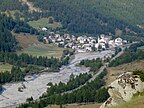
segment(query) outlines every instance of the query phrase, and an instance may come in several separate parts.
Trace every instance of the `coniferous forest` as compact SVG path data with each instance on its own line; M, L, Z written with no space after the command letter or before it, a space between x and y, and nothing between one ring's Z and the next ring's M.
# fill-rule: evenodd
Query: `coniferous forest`
M19 1L20 0L2 0L1 9L3 11L7 10L9 11L18 10L21 12L16 12L15 17L18 18L23 18L26 22L30 21L37 20L44 17L46 18L50 16L53 16L55 21L57 22L61 22L63 26L60 29L58 28L55 30L66 31L70 33L75 33L92 34L96 36L99 34L109 34L107 33L115 34L118 29L122 31L124 33L120 35L126 35L143 36L144 32L143 28L136 26L140 24L143 24L143 15L144 17L142 6L143 8L143 0L132 0L131 3L137 5L133 6L128 6L131 4L127 4L128 0L124 1L127 6L123 6L123 5L122 1L114 0L116 1L96 0L90 0L92 1L84 0L75 1L71 0L62 0L64 1L58 0L27 0L34 3L34 6L39 8L43 11L41 12L35 12L31 13L27 10L29 9L27 5L21 5ZM118 7L117 5L119 5L119 9ZM16 30L16 32L20 32L18 31ZM137 11L139 12L134 12ZM136 14L139 13L141 14ZM28 30L23 30L26 31Z
M120 4L119 1L116 0L115 2L111 1L103 0L90 0L92 1L86 0L81 0L77 1L69 0L62 0L64 1L58 0L27 0L34 3L36 7L38 7L43 10L43 14L40 15L44 17L49 16L53 16L57 22L61 22L63 25L63 29L68 31L72 33L81 33L92 34L96 35L99 34L103 34L110 33L115 34L115 30L118 29L122 30L124 34L134 34L132 33L127 31L126 28L128 28L133 31L137 33L138 33L139 36L143 36L143 30L133 25L133 22L137 21L137 17L137 15L131 13L135 10L131 10L134 8L136 8L141 14L142 15L138 17L139 18L142 20L143 16L142 8L138 6L129 8L131 7L125 8L128 10L124 10L130 14L125 14L122 10L123 8L123 11L125 7ZM133 0L132 3L136 3L135 2L143 7L143 1L141 0L137 2L137 1L138 0ZM134 17L133 20L131 19L132 20L130 24L129 20L129 17ZM119 8L113 5L117 5L119 4L120 5ZM125 15L124 19L123 16L123 15ZM119 10L120 7L121 10ZM116 11L116 12L114 11L115 9Z

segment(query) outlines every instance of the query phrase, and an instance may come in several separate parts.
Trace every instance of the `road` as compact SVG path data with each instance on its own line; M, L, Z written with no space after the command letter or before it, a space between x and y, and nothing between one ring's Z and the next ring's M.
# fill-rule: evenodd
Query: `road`
M96 76L97 78L99 74L100 75L104 70L105 69L106 69L109 64L110 63L105 63L99 70L95 75L94 74L92 78L87 81L89 82L90 82L94 80L95 80ZM128 45L124 47L121 47L122 50L115 56L112 58L111 58L110 62L119 57L124 53L124 49L128 46L130 45ZM69 91L63 93L61 94L71 93L81 88L87 84L87 82L86 83L80 86L79 87Z

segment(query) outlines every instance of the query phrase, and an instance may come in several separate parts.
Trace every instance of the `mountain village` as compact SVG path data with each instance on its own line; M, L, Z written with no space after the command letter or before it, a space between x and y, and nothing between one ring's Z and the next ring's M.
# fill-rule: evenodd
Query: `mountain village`
M61 34L56 34L52 32L49 36L45 36L43 39L43 42L46 44L54 43L55 44L59 47L70 48L76 51L77 52L87 52L103 50L107 49L112 48L123 45L129 42L127 40L123 40L123 39L119 37L115 39L112 39L112 36L109 36L102 34L99 36L97 37L99 38L93 37L89 37L85 35L83 36L76 36L68 34L60 35Z

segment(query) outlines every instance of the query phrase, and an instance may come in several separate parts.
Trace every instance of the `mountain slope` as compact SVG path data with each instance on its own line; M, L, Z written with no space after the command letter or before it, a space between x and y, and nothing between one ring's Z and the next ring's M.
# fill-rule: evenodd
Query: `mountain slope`
M20 0L0 0L0 9L1 11L12 10L21 10L23 7L19 1Z
M52 5L59 5L58 9L61 5L66 6L62 8L68 7L71 8L72 6L77 9L79 9L81 6L84 10L90 8L91 8L95 11L105 15L115 17L119 19L123 19L129 22L142 23L144 23L144 11L143 13L144 1L142 0L90 0L92 1L86 0L81 0L77 1L69 0L54 0L56 1L50 0L27 0L33 2L37 6L41 7L42 9L53 10L51 9L50 9ZM56 8L55 9L56 11Z
M12 8L14 10L16 9L21 11L20 15L26 21L30 21L39 19L43 17L47 17L52 16L54 17L56 22L60 22L64 25L63 26L60 31L67 31L71 33L76 33L91 34L95 35L102 34L107 34L109 33L116 34L116 30L121 30L123 34L119 34L122 35L129 35L144 36L144 29L142 29L144 24L144 11L143 13L144 1L142 0L90 0L92 1L86 0L80 0L76 1L72 0L26 0L39 9L39 8L43 11L41 12L37 12L29 13L27 4L20 6L19 5L21 5L19 1L20 0L6 0L6 1L2 0L2 4L5 4L1 6L1 10L8 9L6 10L10 10L12 9L8 7L13 7L8 5L9 4L13 1L13 4L20 4L16 6L18 7Z
M66 29L71 32L78 33L85 33L94 34L107 33L109 32L115 34L115 29L117 28L121 30L125 33L126 31L127 33L126 28L128 28L133 31L142 35L141 31L140 30L136 25L138 24L142 25L144 23L143 18L144 20L144 15L142 7L144 7L144 1L140 0L91 0L92 1L86 0L80 0L76 1L70 0L27 0L31 2L32 2L38 7L42 9L43 9L44 15L53 16L54 16L56 21L62 22L63 26L64 24L64 29Z
M108 90L110 97L100 108L107 108L111 106L117 105L121 105L121 103L127 102L132 101L130 100L134 97L132 96L138 96L142 94L143 94L144 86L143 78L142 77L144 74L142 71L134 71L132 72L126 72L118 76L116 80L111 83L108 87ZM141 74L141 75L139 74L140 72ZM125 107L120 107L123 108ZM118 108L117 106L116 108ZM133 108L132 106L131 108Z
M93 3L94 1L96 7L98 7L99 11L103 12L105 14L110 15L116 18L124 20L131 23L140 23L138 24L144 23L144 12L143 14L144 1L142 0L93 0ZM100 3L100 4L99 6L97 2L96 4L96 1Z

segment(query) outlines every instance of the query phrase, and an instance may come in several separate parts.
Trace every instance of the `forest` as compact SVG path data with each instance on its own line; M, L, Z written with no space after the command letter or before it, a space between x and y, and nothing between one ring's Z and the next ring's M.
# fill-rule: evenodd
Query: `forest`
M18 9L19 10L21 6L20 2L18 1L20 0L1 0L0 7L1 12L2 11L9 10L17 10Z
M122 1L114 0L116 1L96 0L90 0L92 1L86 0L78 0L80 1L67 0L27 0L35 4L33 5L37 7L38 7L43 11L41 12L34 12L32 13L28 12L28 8L27 5L21 5L18 0L4 0L2 2L3 6L1 6L1 10L3 11L6 9L12 11L17 9L21 12L17 12L14 14L16 18L23 18L25 22L41 19L39 18L48 18L49 16L53 16L55 21L57 22L61 22L63 26L61 27L63 28L57 28L53 31L69 32L70 33L76 34L74 33L81 34L91 34L95 36L99 35L100 34L109 34L109 33L114 35L116 34L116 30L121 30L123 33L119 35L144 36L144 30L137 26L143 24L143 15L144 17L142 6L143 8L143 0L133 0L129 1L129 0ZM136 5L129 6L128 2L132 2L130 3ZM13 1L12 5L10 7L10 5L12 1Z
M2 84L12 82L20 81L24 81L24 76L25 76L20 67L16 66L13 66L10 72L6 71L7 72L1 72L0 75L0 84Z
M0 14L0 20L1 18L0 23L0 51L5 52L15 52L16 50L17 42L14 36L13 37L11 31L15 32L16 33L24 32L25 33L37 34L38 33L37 30L29 26L26 22L18 20L19 19L15 20L14 20L10 17L8 17L4 14Z
M89 67L90 69L90 71L94 72L98 71L98 70L103 64L102 65L102 60L99 58L95 59L89 60L83 60L79 63L80 67L82 65L86 67Z
M62 60L62 62L57 59L52 57L50 58L40 56L38 57L34 57L30 55L26 54L17 55L16 53L8 53L0 52L0 62L9 63L9 64L16 65L21 67L25 67L29 65L30 64L41 66L45 67L49 67L50 69L54 71L55 69L55 71L59 69L59 67L61 67L62 65L66 65L64 64L68 62L67 61L63 62Z
M129 63L136 60L140 60L144 59L144 51L137 48L144 45L144 42L141 42L139 43L132 44L129 48L126 48L124 54L114 60L110 62L109 66L111 67L115 67L122 64L127 63Z
M80 1L66 0L29 0L29 1L34 3L36 7L40 7L43 11L43 13L41 15L42 17L53 16L57 22L61 22L63 25L63 29L68 31L72 33L95 34L93 35L101 34L105 34L110 33L115 34L115 30L118 29L122 30L124 34L134 34L131 32L126 31L126 28L128 28L133 31L137 33L137 35L142 36L143 36L143 30L133 24L136 20L137 16L133 14L132 15L130 10L132 10L131 8L126 10L125 11L129 13L124 16L127 18L127 19L123 19L124 9L124 7L120 5L121 6L120 8L123 13L120 13L119 8L114 5L117 5L118 1L116 2L110 1L106 2L105 0L90 0L92 1L86 0L78 0ZM130 1L133 3L137 2L137 4L138 4L142 5L143 1L141 0L138 3L136 0ZM133 15L133 22L129 22L128 18L129 19L128 15L130 14L130 17ZM142 9L136 5L138 7L135 9L139 10L143 15ZM113 14L113 10L111 9L114 9L118 12L114 12ZM138 18L142 19L143 17L142 15Z
M61 82L58 84L53 85L51 84L50 88L47 89L47 95L43 95L42 98L53 95L63 93L67 91L73 90L74 89L80 86L81 85L85 84L91 77L92 79L92 75L87 73L83 73L85 74L80 74L79 76L75 76L72 74L70 75L70 79L67 83L67 84Z

